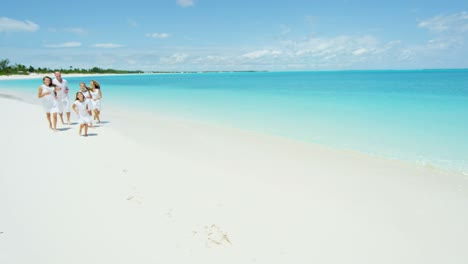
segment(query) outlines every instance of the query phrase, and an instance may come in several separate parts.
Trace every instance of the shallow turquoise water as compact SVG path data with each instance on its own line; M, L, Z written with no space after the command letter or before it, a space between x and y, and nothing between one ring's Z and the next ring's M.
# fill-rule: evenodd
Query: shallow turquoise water
M308 72L216 73L105 76L95 77L102 84L104 110L107 103L116 106L123 103L133 108L158 113L237 127L342 148L355 150L381 156L418 162L459 171L468 171L468 70L422 70L418 71L356 71ZM0 81L0 87L35 92L42 81L35 80ZM78 90L78 83L82 81L89 83L91 77L67 78L74 92Z

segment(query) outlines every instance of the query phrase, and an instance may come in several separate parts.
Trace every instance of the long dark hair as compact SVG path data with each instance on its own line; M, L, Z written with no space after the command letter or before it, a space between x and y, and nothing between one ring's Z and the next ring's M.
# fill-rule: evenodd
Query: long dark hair
M85 92L88 92L88 94L91 98L91 96L90 92L91 88L87 86L86 85L84 82L81 82L80 85L83 84L86 90Z
M90 81L93 83L95 89L100 89L100 85L97 81L93 80Z
M55 89L56 85L54 84L53 83L52 78L48 76L44 76L46 77L43 77L43 81L44 83L45 79L49 79L50 82L48 87L54 87L53 94L54 92L54 96L57 96L57 93Z
M43 81L44 83L45 79L49 79L50 83L49 82L49 87L54 86L56 85L53 85L52 78L48 76L44 76L46 77L43 77Z
M76 97L75 102L77 100L81 102L78 97L78 94L82 94L83 98L83 102L85 99L85 98L82 92L80 91L76 93Z

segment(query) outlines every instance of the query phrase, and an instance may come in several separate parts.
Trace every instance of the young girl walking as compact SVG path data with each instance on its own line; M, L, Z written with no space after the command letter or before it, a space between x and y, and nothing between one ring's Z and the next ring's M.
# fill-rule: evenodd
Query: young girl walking
M101 110L101 105L102 93L100 88L100 84L97 81L93 80L90 83L90 88L91 88L90 92L92 97L93 103L93 105L94 119L98 121L99 124L101 124L100 116Z
M90 90L92 88L87 87L85 83L81 81L80 86L80 90L83 94L85 99L85 102L89 105L88 112L91 117L93 116L93 105L92 96ZM90 122L89 125L92 128L94 128L94 122Z
M77 92L76 95L76 99L72 107L78 116L78 123L80 124L79 133L81 137L83 128L84 128L84 136L88 136L88 124L92 121L89 112L90 107L84 96L82 92Z

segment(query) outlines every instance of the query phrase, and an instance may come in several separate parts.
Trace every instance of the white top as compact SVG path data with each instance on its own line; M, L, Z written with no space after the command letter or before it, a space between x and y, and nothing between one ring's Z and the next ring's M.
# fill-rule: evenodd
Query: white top
M48 113L53 112L57 112L57 101L55 98L54 89L56 88L52 86L49 87L44 84L40 86L42 87L41 96L42 96L40 99L42 105L47 114ZM51 92L49 94L45 95L47 92Z
M79 100L76 100L74 103L77 107L78 112L79 116L89 116L89 113L87 111L92 109L90 105L89 106L87 101L80 102Z
M95 92L91 91L90 91L92 98L92 99L96 99L99 98L99 90L97 89L95 89Z
M87 90L83 92L83 91L80 90L80 92L82 92L83 96L84 94L85 99L92 99L92 97L91 93Z
M44 84L40 86L42 86L42 91L41 95L43 95L47 92L49 92L51 93L42 97L43 100L52 101L55 99L54 96L54 89L56 89L52 86L47 86Z
M57 89L57 94L58 98L64 100L68 100L68 90L69 92L68 82L64 79L62 79L62 82L60 82L56 79L54 77L53 81L53 85L54 83L57 87L58 88L62 88L59 90Z

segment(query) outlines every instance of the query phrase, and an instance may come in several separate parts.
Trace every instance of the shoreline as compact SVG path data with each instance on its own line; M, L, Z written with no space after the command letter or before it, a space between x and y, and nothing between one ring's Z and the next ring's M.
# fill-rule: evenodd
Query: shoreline
M125 106L116 108L112 103L106 106L106 112L115 112L120 118L133 119L138 116L139 122L134 122L134 126L139 126L147 120L152 120L155 122L170 120L183 124L192 124L196 126L202 126L215 128L221 131L229 131L242 134L251 135L257 137L268 137L268 138L292 142L293 144L308 145L313 148L322 148L341 153L350 153L353 155L361 155L367 158L384 160L388 162L393 162L403 164L417 168L423 168L440 171L440 172L468 176L468 172L462 169L453 169L428 162L416 161L392 157L360 151L354 149L342 148L332 146L293 138L284 136L266 133L254 130L245 129L232 126L228 126L207 121L193 120L172 115L161 115L161 113L154 113L150 114L145 111L132 109ZM0 97L12 97L24 102L32 104L38 104L37 98L33 95L16 91L9 89L0 88ZM134 138L140 136L128 129L124 128L125 133L130 137ZM96 76L96 74L78 74L74 75L67 75L67 77L81 77ZM108 76L117 74L97 74L97 76ZM159 118L152 118L155 114ZM25 77L23 76L17 76L15 78ZM33 78L41 78L41 76Z
M147 134L141 133L137 130L127 127L139 127L148 122L152 124L169 122L173 126L198 128L202 127L212 131L219 131L216 133L222 133L242 135L253 138L268 139L274 141L283 142L287 144L299 146L306 146L309 148L335 152L339 155L349 155L363 158L364 159L378 160L399 166L411 167L415 169L426 169L446 174L450 174L468 176L467 172L461 170L457 170L440 167L430 163L425 163L395 158L386 157L381 155L358 151L353 149L345 149L292 138L284 136L264 133L252 130L249 130L231 126L227 126L210 122L206 122L171 116L156 114L156 118L154 113L150 114L146 112L138 111L128 108L116 108L113 104L106 106L105 114L111 119L126 120L126 122L120 125L116 125L122 134L133 140L137 138L140 144L148 143ZM0 100L2 98L35 105L39 105L37 99L29 94L25 94L10 90L0 89ZM72 110L72 117L75 115Z

